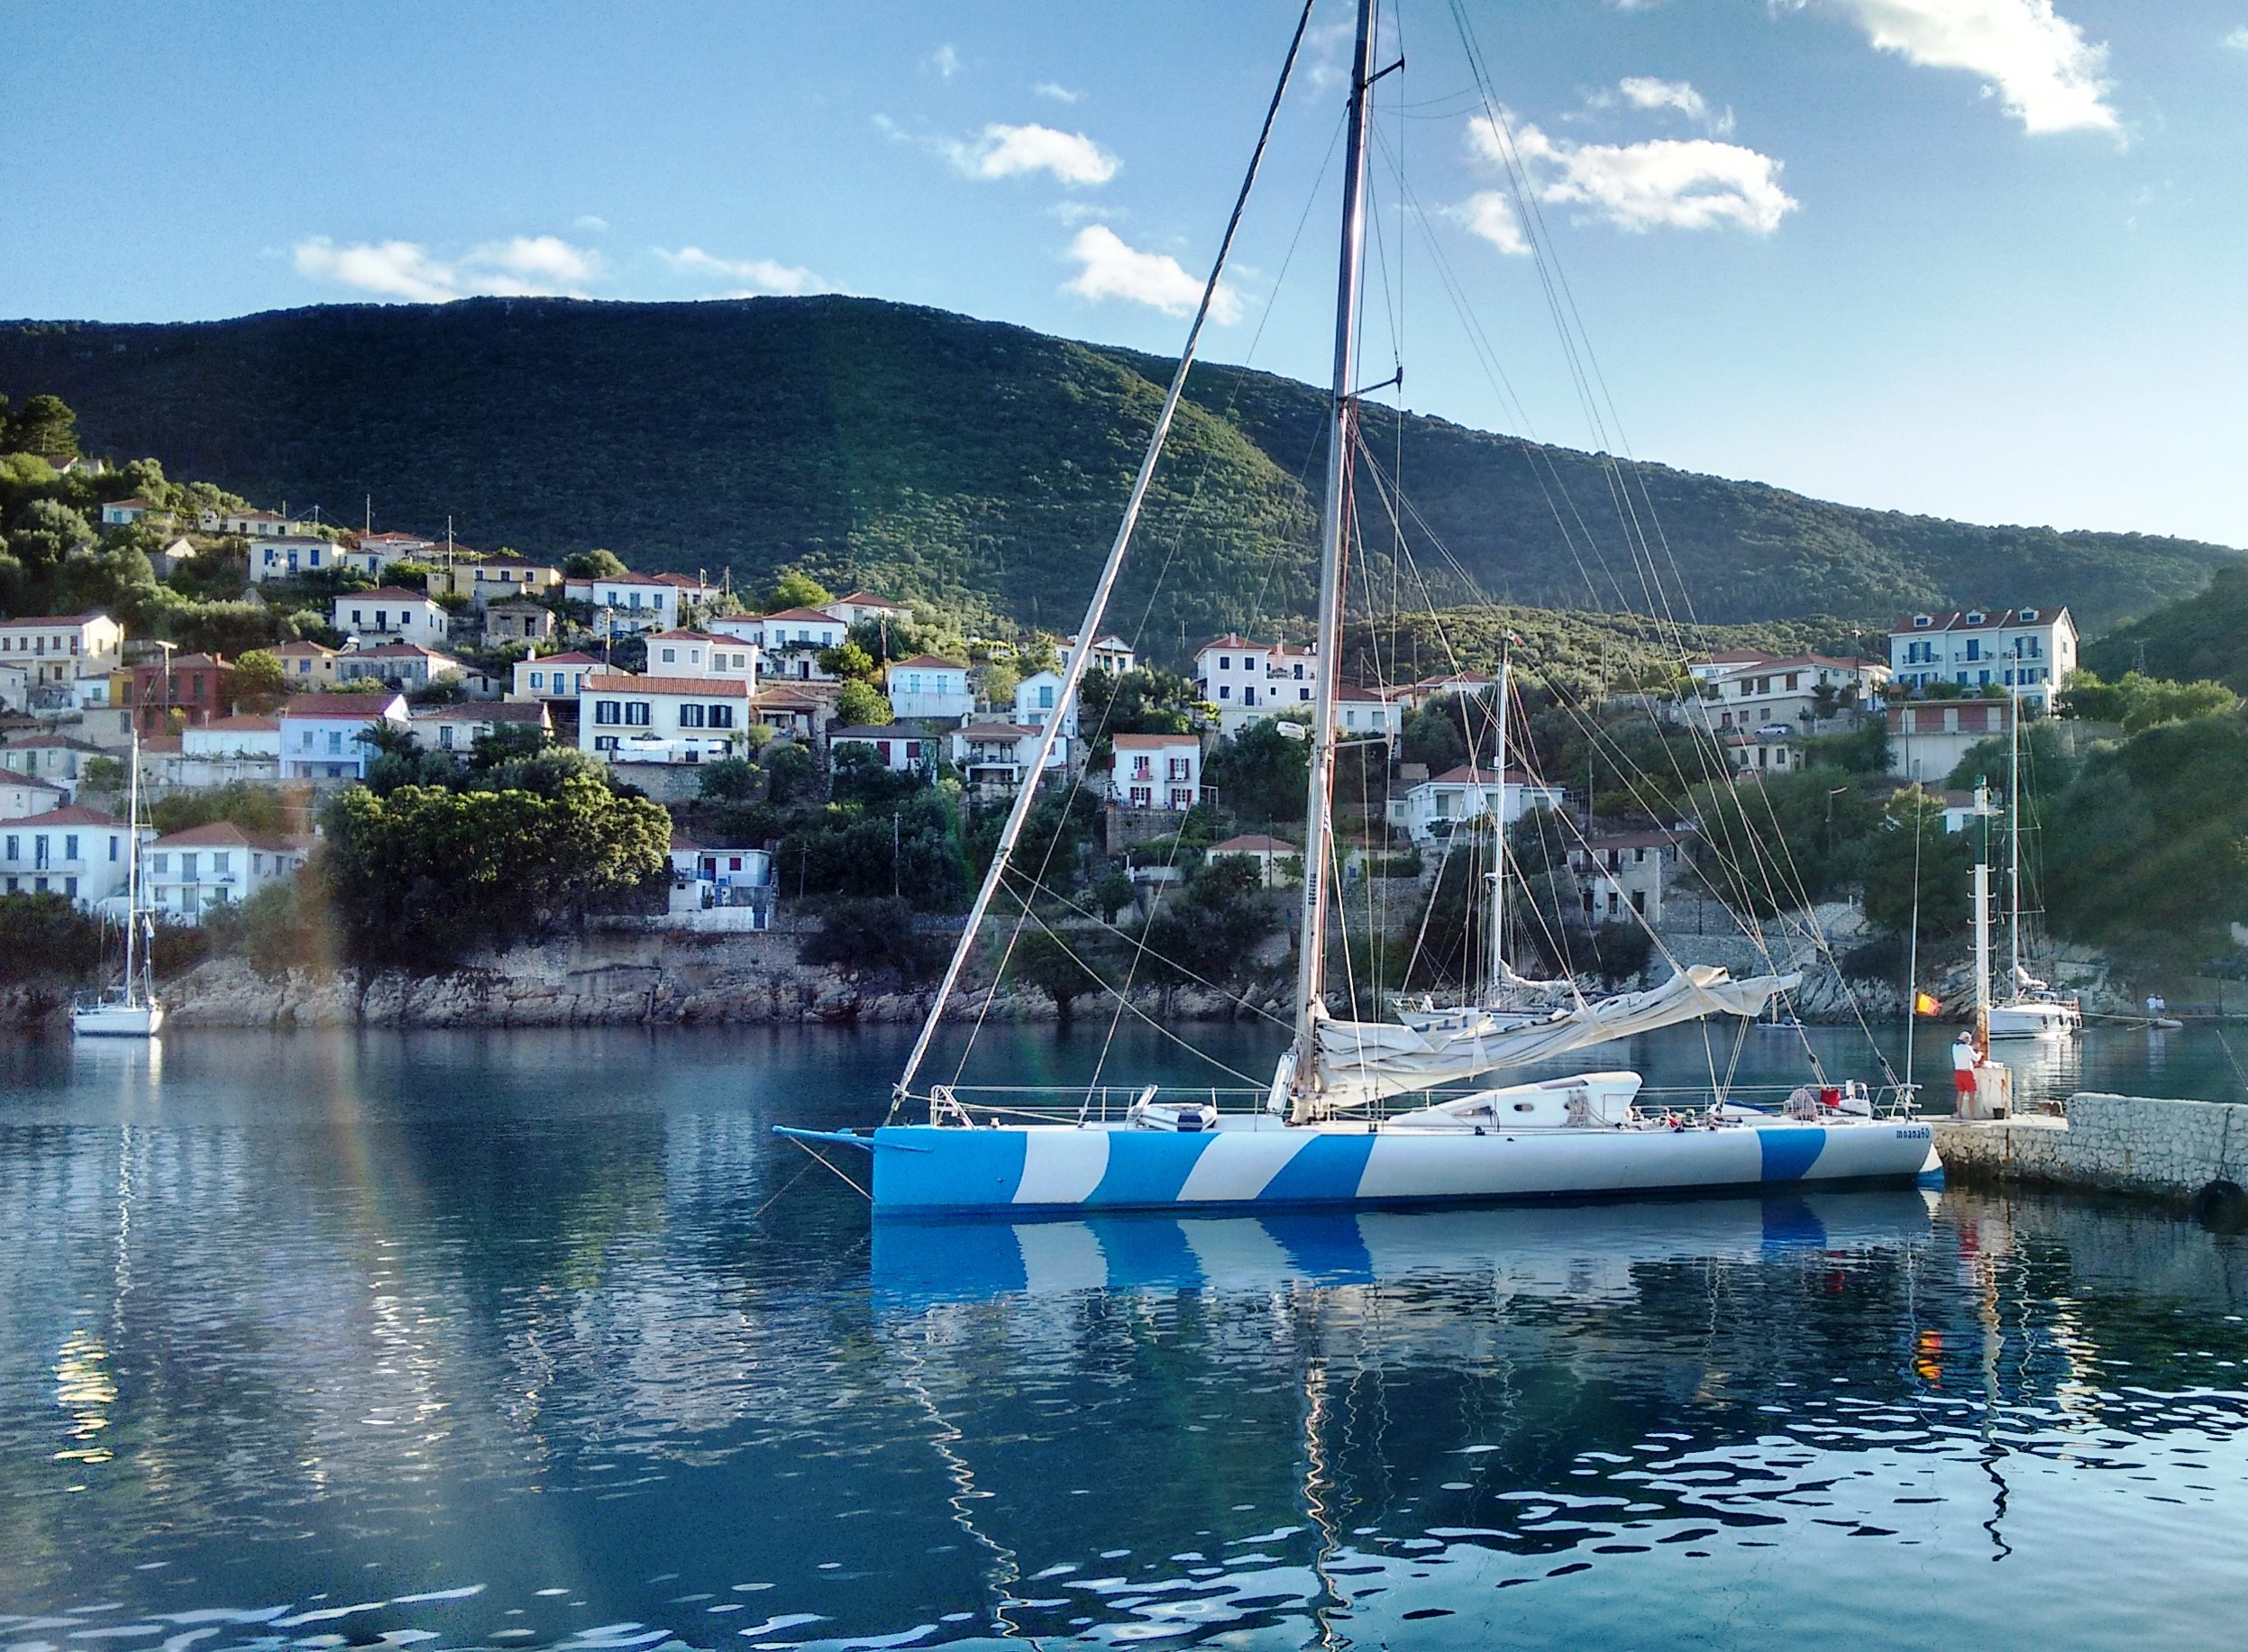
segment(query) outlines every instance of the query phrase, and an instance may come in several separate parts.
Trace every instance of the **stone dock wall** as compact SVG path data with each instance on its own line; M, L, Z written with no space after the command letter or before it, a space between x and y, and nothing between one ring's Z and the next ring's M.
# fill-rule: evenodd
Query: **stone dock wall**
M2066 1117L2028 1116L2000 1121L1934 1120L1935 1143L1949 1178L1969 1183L2027 1184L2097 1190L2179 1200L2199 1199L2215 1184L2248 1185L2248 1106L2085 1092L2070 1099Z

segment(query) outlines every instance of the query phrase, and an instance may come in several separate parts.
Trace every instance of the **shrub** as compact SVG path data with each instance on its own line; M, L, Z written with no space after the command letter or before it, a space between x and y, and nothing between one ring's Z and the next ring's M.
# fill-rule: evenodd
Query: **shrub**
M843 900L834 905L823 917L821 929L803 942L799 955L807 963L833 966L854 972L892 970L907 979L917 978L929 967L931 951L916 930L912 905L900 899L871 898Z
M97 919L79 911L69 899L57 892L0 896L0 980L17 981L57 978L77 981L90 979L99 966L102 954L102 926Z

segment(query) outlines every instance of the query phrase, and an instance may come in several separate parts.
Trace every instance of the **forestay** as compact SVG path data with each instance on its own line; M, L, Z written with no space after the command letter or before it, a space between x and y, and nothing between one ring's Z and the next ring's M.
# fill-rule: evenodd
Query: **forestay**
M1710 1015L1756 1017L1775 996L1800 985L1799 972L1735 981L1720 966L1691 966L1655 989L1584 1003L1529 1025L1505 1026L1486 1016L1464 1027L1418 1031L1401 1024L1320 1019L1317 1037L1322 1100L1330 1109L1352 1109L1388 1097L1427 1090L1499 1069L1526 1066L1584 1048Z

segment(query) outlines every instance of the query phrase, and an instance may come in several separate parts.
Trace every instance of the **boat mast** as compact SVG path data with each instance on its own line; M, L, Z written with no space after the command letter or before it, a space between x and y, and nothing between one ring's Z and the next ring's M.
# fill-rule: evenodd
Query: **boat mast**
M128 791L127 844L128 903L125 926L123 985L125 1003L130 1006L134 1002L134 936L139 921L138 900L138 863L137 808L139 765L137 722L133 727L129 746L130 775ZM137 717L138 707L132 714Z
M1334 742L1333 700L1339 663L1339 616L1348 515L1355 455L1357 337L1364 235L1364 197L1375 0L1358 0L1347 132L1325 499L1322 516L1312 733L1310 751L1302 899L1290 1118L1300 1124L1313 1117L1318 1082L1316 1025L1324 1013L1324 875L1330 860Z
M1511 681L1511 658L1503 641L1498 686L1497 744L1498 790L1490 910L1489 964L1490 990L1485 1002L1495 1002L1506 978L1504 954L1506 844L1505 808Z
M1989 818L1992 812L1987 779L1978 775L1973 795L1978 837L1971 891L1975 919L1974 943L1975 1042L1978 1048L1988 1051L1989 1010L1991 1004L1989 926L1990 913Z
M2023 974L2021 936L2020 844L2021 809L2019 722L2020 706L2018 689L2010 689L2008 712L2010 739L2009 819L2010 973L2008 1000L2017 999L2023 996Z

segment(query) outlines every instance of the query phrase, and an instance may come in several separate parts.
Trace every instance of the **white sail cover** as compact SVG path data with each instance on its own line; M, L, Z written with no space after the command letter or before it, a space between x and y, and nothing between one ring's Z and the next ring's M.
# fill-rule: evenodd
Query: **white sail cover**
M1330 1107L1349 1108L1394 1095L1423 1091L1494 1070L1528 1065L1659 1027L1716 1014L1753 1018L1775 995L1800 985L1799 972L1735 981L1721 967L1693 965L1653 990L1608 998L1555 1011L1551 1018L1527 1025L1503 1026L1486 1017L1467 1027L1420 1032L1398 1024L1322 1019L1317 1025L1319 1070L1325 1101Z

